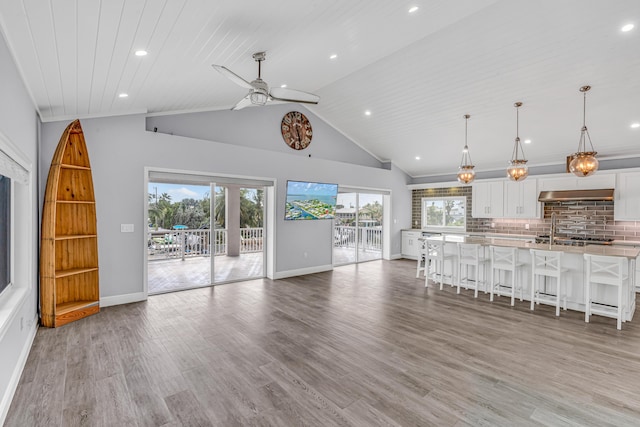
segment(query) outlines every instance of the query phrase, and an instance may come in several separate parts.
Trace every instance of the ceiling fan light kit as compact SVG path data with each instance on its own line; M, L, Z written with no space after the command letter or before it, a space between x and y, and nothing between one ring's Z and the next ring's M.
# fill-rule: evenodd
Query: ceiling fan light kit
M468 147L467 140L467 132L468 120L471 116L467 114L463 116L465 119L465 145L463 151L461 162L457 175L457 179L460 183L467 184L471 183L475 179L475 175L474 166L472 163Z
M528 172L527 161L524 154L519 136L519 108L523 105L522 102L517 102L513 105L516 107L516 135L512 157L510 164L507 170L507 176L513 181L520 181L526 179Z
M312 104L318 104L320 97L314 94L292 89L280 87L278 88L269 88L268 84L261 78L261 62L266 59L266 52L256 52L252 56L255 61L258 62L258 77L254 80L250 82L223 66L213 64L212 67L236 84L244 88L249 90L248 94L235 105L231 110L238 110L251 105L264 105L271 101L290 102Z
M583 125L581 129L581 133L579 142L578 151L572 155L573 159L570 163L569 168L572 173L579 177L586 177L591 175L597 171L599 164L599 162L596 157L597 153L594 149L586 124L586 93L592 88L588 86L583 86L579 89L583 94ZM586 143L587 139L589 143L591 151L586 151Z

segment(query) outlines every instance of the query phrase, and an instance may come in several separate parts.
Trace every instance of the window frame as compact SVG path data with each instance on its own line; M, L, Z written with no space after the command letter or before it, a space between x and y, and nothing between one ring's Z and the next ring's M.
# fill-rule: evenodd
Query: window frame
M8 218L5 224L0 224L3 227L7 226L6 234L7 242L7 247L0 249L0 255L4 256L1 249L6 249L7 277L8 281L5 287L4 283L0 283L0 295L11 288L13 282L14 266L14 238L13 234L14 226L14 199L13 195L14 191L14 180L9 176L1 174L0 175L8 180L7 198L8 213L7 211ZM0 233L4 232L1 229Z
M21 312L29 296L37 295L37 267L36 263L38 246L34 238L37 225L37 208L34 189L36 177L32 163L27 160L27 156L0 131L0 153L3 157L4 165L1 169L8 173L2 173L11 179L11 192L10 259L10 268L11 276L9 285L0 294L0 342L4 339L5 335ZM27 328L33 328L37 323L37 316L33 319L23 318Z
M466 232L466 220L467 198L464 196L444 196L440 197L421 197L421 228L428 231L451 232ZM427 204L434 201L440 201L445 202L451 200L460 201L463 205L463 210L465 213L463 217L463 225L459 226L447 226L444 224L445 216L443 212L443 224L439 226L427 224Z

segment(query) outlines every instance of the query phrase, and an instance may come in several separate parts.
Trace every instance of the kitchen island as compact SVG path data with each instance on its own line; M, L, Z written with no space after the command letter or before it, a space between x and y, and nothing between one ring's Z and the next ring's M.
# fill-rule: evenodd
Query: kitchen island
M635 270L636 261L640 253L640 249L632 247L609 246L604 245L568 246L563 245L535 243L529 241L459 235L430 236L424 240L435 242L444 242L446 254L457 254L457 243L469 243L481 245L488 256L488 246L513 247L518 248L518 259L526 265L521 266L522 272L517 279L523 286L523 295L525 300L530 300L531 286L531 260L530 249L564 252L562 263L564 268L569 270L563 274L563 282L566 281L567 301L568 309L585 311L585 279L584 254L618 257L624 257L628 270L628 278L623 289L624 301L624 321L632 320L635 309ZM592 292L594 301L602 304L611 305L617 305L617 292L612 286L600 285L594 285ZM451 266L446 262L445 283L452 284L450 279L447 283L447 277L452 278L455 285L454 272L450 270ZM490 277L488 269L486 275L487 281ZM479 289L489 288L485 286Z

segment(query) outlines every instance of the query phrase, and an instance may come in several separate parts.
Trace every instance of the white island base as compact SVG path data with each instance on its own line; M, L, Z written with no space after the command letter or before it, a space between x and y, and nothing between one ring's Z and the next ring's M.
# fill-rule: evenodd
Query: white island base
M523 263L516 279L516 287L523 286L523 299L530 301L531 297L531 258L530 249L558 251L563 252L562 267L568 269L562 276L562 280L567 299L567 309L585 312L585 285L586 281L584 255L586 253L596 255L623 257L628 269L628 277L623 286L623 321L631 321L635 311L635 267L637 258L640 253L639 249L628 247L617 247L601 245L589 245L582 247L558 245L540 244L524 241L451 235L428 237L427 241L444 241L445 250L446 254L456 255L458 242L480 244L488 257L488 249L490 245L505 247L518 247L518 260ZM592 301L609 306L617 306L617 290L615 286L595 284L592 287ZM451 263L444 263L444 283L457 285L456 271L452 271ZM486 283L480 285L480 290L487 289L490 276L488 261L486 267L486 277L480 266L480 279L486 278ZM457 269L457 262L454 258L453 270ZM548 289L555 292L555 286L549 286ZM516 291L517 301L520 294ZM556 280L549 277L547 280ZM480 293L479 298L484 294Z

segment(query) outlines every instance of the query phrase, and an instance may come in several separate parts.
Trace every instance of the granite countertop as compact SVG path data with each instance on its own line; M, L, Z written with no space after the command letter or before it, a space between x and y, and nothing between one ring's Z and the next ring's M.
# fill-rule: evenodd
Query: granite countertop
M431 241L443 241L449 243L473 243L488 246L514 247L522 249L532 249L556 251L580 255L585 254L624 257L630 259L636 259L640 253L640 249L628 246L600 245L572 246L538 243L530 242L514 239L504 239L488 237L453 235L445 235L441 236L433 236L425 239Z
M640 248L640 241L624 240L615 240L611 243L613 243L613 245L627 246L639 246Z
M443 232L427 230L419 229L403 229L400 231L408 231L423 232L437 234L460 236L464 236L477 237L477 236L484 237L499 238L512 239L533 240L537 237L534 235L522 235L516 234L494 233L472 232L462 232L458 233L452 232ZM640 245L640 242L637 243Z

